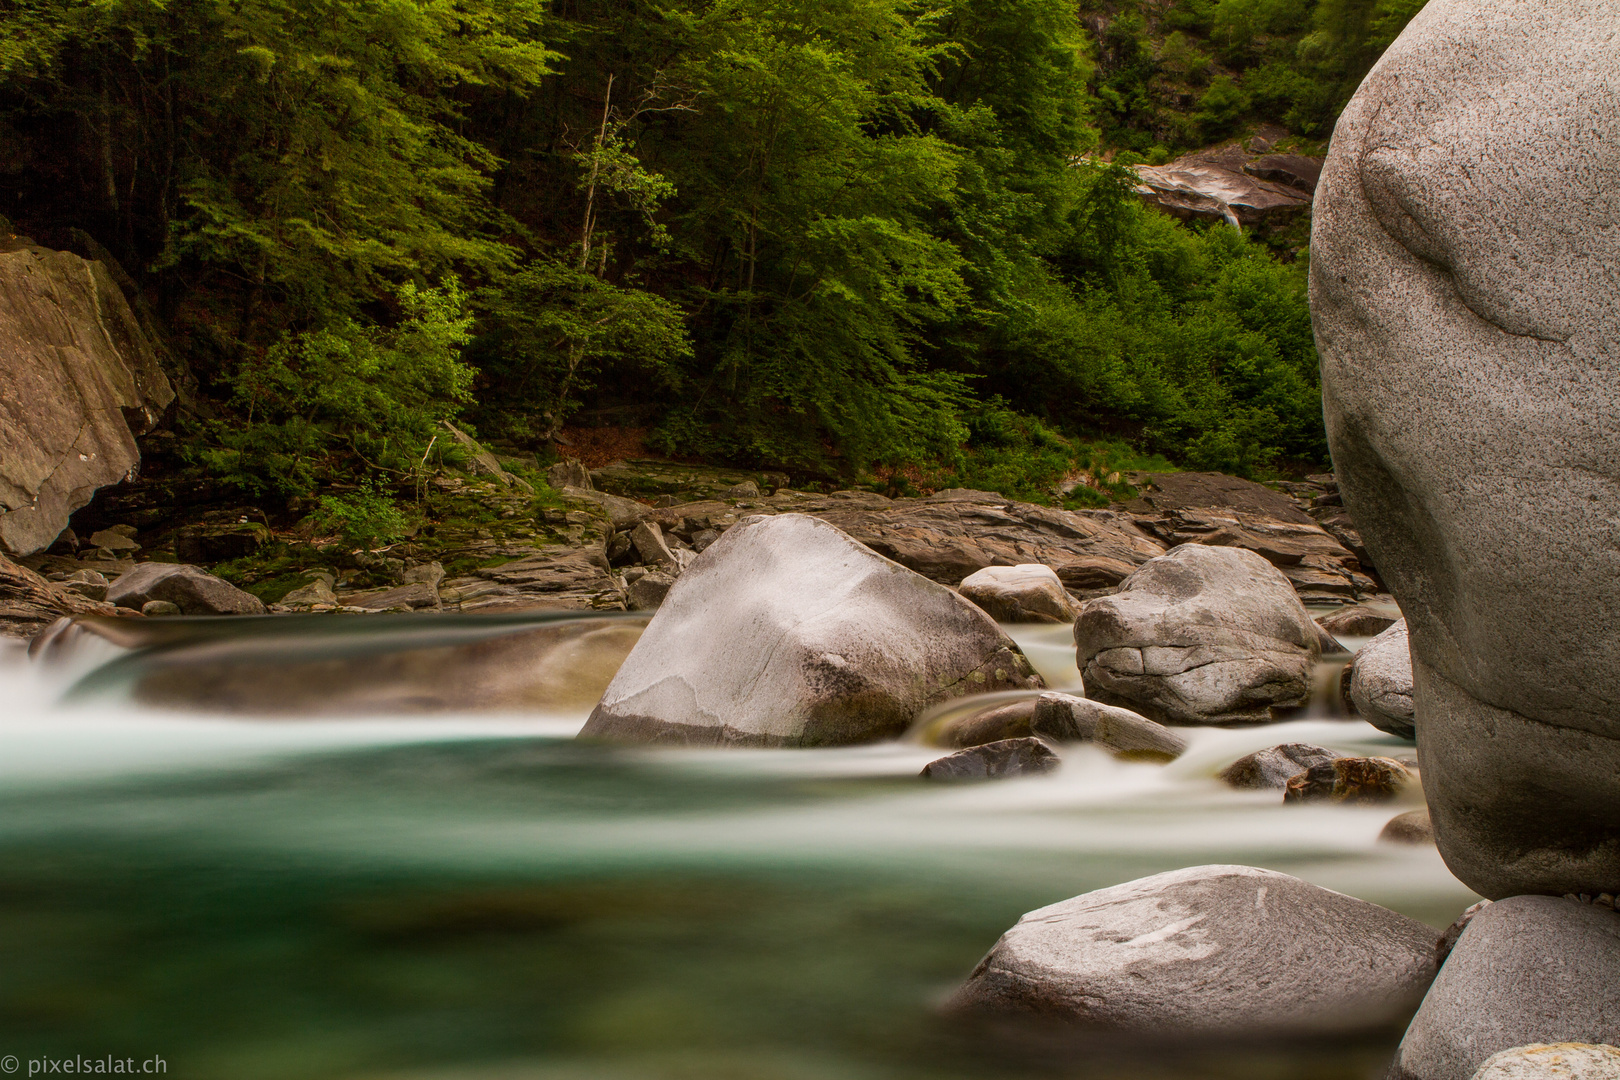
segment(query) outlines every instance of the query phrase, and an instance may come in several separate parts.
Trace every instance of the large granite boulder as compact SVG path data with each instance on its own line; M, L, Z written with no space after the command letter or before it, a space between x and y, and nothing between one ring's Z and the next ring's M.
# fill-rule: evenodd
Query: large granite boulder
M1157 721L1172 723L1258 722L1272 719L1272 708L1304 704L1312 693L1311 673L1319 654L1317 629L1286 578L1260 556L1246 549L1188 544L1143 565L1114 594L1087 601L1075 624L1077 659L1090 697L1136 710Z
M1468 1080L1494 1053L1528 1044L1571 1042L1606 1043L1620 1037L1620 998L1613 990L1620 977L1620 913L1569 899L1540 896L1516 896L1483 907L1473 916L1447 958L1401 1042L1391 1080Z
M1412 666L1409 648L1409 634L1406 622L1402 619L1369 641L1355 656L1349 691L1350 700L1361 717L1378 729L1405 739L1415 738Z
M963 580L959 588L960 593L1000 622L1072 623L1079 609L1066 591L1056 572L1049 567L1037 564L1024 564L1016 566L991 566L975 572Z
M1620 628L1620 575L1610 572L1620 508L1620 305L1614 300L1620 238L1613 193L1620 188L1620 65L1610 37L1616 9L1608 0L1432 0L1379 61L1339 120L1318 192L1311 252L1311 300L1322 367L1325 418L1343 499L1410 626L1419 753L1440 849L1453 873L1486 896L1612 891L1620 881L1620 658L1612 644Z
M878 555L825 522L800 514L745 519L708 547L677 580L581 732L581 737L651 742L758 745L832 745L873 741L902 734L922 709L942 700L984 691L1038 688L1043 684L1021 652L985 613L950 590Z
M1341 1034L1386 1028L1406 1018L1434 977L1435 931L1395 912L1265 869L1218 865L1176 870L1090 893L1028 913L999 940L950 1002L959 1011L1030 1014L1089 1028L1159 1037Z
M152 601L163 601L174 604L186 615L263 615L266 609L258 598L195 566L151 562L139 564L113 581L108 588L107 600L118 606L137 609Z
M175 395L129 304L104 265L70 254L15 241L0 245L0 549L25 555L47 548L66 527L70 513L88 502L97 488L124 480L140 463L134 436L151 430Z

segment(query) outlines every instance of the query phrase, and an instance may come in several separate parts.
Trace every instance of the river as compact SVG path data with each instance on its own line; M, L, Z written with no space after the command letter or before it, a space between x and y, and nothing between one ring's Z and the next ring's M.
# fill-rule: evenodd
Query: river
M1190 730L1191 750L1169 766L1120 762L1090 747L1071 748L1053 776L974 786L928 786L915 776L940 751L908 742L830 750L695 750L577 745L578 705L547 714L264 719L139 706L128 691L128 672L146 661L106 643L88 642L63 664L31 663L19 648L0 647L0 1052L26 1063L52 1057L164 1059L168 1077L404 1080L977 1080L1046 1077L1378 1077L1400 1032L1355 1041L1215 1048L1076 1043L1044 1033L972 1028L940 1017L936 1006L1020 913L1082 892L1188 864L1244 863L1287 872L1443 927L1477 897L1448 873L1435 850L1378 842L1382 824L1408 805L1303 807L1222 786L1213 773L1239 755L1283 741L1318 742L1346 752L1405 754L1411 749L1320 701L1298 718L1261 728ZM1068 628L1009 628L1052 684L1074 679Z

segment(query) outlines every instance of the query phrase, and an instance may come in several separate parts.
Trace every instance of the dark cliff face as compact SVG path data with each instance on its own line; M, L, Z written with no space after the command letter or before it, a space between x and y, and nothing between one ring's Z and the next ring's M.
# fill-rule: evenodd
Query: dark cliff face
M140 464L134 437L153 428L175 395L126 300L105 267L75 255L15 241L0 248L0 549L23 555L46 548L66 526L71 512L89 501L96 489L129 476Z

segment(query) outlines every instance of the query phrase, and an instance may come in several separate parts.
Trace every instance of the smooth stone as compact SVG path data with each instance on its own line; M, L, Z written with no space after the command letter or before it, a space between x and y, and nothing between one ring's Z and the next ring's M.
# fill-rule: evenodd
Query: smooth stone
M264 605L258 598L192 565L149 562L138 564L110 584L106 599L117 606L141 609L150 600L173 602L185 615L256 615L265 613Z
M1045 774L1059 768L1059 757L1039 739L1031 737L998 740L968 748L928 763L921 772L921 778L938 781L970 781Z
M1571 1042L1603 1043L1620 1033L1620 998L1613 989L1620 981L1620 913L1556 897L1520 895L1500 900L1475 913L1450 953L1401 1042L1390 1080L1468 1080L1495 1053L1529 1044Z
M962 595L983 609L999 622L1026 623L1072 623L1079 610L1053 568L1038 564L1022 564L1014 566L991 566L975 572L962 581L959 590Z
M1124 581L1117 593L1085 602L1075 626L1077 657L1090 698L1136 710L1154 720L1172 723L1264 722L1273 718L1272 708L1304 705L1312 692L1312 672L1319 655L1317 628L1286 578L1260 555L1242 548L1186 544L1145 564Z
M1620 375L1615 270L1620 264L1620 233L1612 207L1620 176L1620 64L1612 37L1616 11L1611 0L1431 0L1379 60L1338 121L1317 194L1309 271L1327 433L1345 505L1410 626L1418 748L1440 853L1455 876L1485 896L1611 892L1620 880L1620 576L1610 570L1620 509Z
M1330 762L1339 756L1336 752L1313 744L1292 743L1277 745L1240 758L1219 773L1218 778L1236 788L1284 790L1290 779L1314 766Z
M1564 1042L1552 1044L1532 1044L1501 1051L1490 1056L1470 1080L1620 1080L1620 1047L1607 1044Z
M1417 846L1433 845L1435 841L1434 831L1427 807L1404 812L1390 819L1381 830L1378 840Z
M1284 790L1284 801L1290 803L1313 802L1373 803L1389 801L1399 796L1414 779L1412 772L1403 764L1393 759L1380 757L1337 757L1330 761L1313 765L1288 780Z
M148 617L164 617L179 616L183 614L182 609L175 603L165 600L150 600L141 605L139 610L141 615Z
M978 712L972 712L954 719L934 733L931 740L939 745L960 748L970 748L993 742L1030 736L1032 732L1031 722L1037 705L1033 698L1005 704L990 707Z
M757 745L836 745L866 742L902 735L922 709L942 701L984 691L1039 689L1043 684L1018 648L985 613L955 593L873 552L827 522L799 514L749 518L732 527L682 573L580 733L581 737L627 741Z
M1214 865L1173 871L1092 892L1028 913L998 941L949 1003L954 1011L1026 1014L1088 1028L1156 1037L1321 1036L1385 1029L1405 1018L1433 979L1435 933L1430 928L1387 909L1275 872L1248 867Z
M1407 739L1415 739L1415 715L1413 701L1413 674L1407 625L1404 618L1381 632L1357 652L1349 690L1350 699L1357 713L1379 730Z
M1187 741L1173 730L1129 710L1064 693L1050 692L1040 695L1035 701L1030 720L1030 730L1032 734L1059 742L1093 742L1120 756L1165 761L1179 757L1187 748Z

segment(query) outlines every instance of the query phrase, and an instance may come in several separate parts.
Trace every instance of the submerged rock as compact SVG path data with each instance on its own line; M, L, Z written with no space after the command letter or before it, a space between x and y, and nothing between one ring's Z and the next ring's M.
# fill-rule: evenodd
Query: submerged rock
M1414 779L1412 772L1403 764L1393 759L1380 757L1336 757L1330 761L1316 764L1289 779L1285 787L1284 802L1324 802L1377 803L1391 800L1398 796Z
M1216 865L1175 871L1092 892L1028 913L998 941L949 1004L956 1011L1029 1014L1088 1028L1162 1037L1342 1034L1383 1028L1405 1017L1434 977L1434 931L1392 911L1265 869Z
M962 581L959 590L962 595L983 609L997 621L1020 623L1071 623L1079 612L1055 571L1041 564L1021 564L1016 566L991 566L975 572Z
M960 748L974 747L1001 740L1030 736L1037 702L1031 697L1022 700L988 707L979 712L969 712L946 721L929 734L929 741L936 745Z
M1086 602L1075 625L1078 660L1090 696L1102 702L1129 706L1156 720L1174 723L1254 722L1272 719L1272 708L1301 705L1310 698L1312 669L1319 654L1316 627L1286 579L1259 555L1245 549L1188 544L1144 565L1122 584L1118 593Z
M1440 850L1453 874L1486 896L1611 891L1620 881L1620 708L1620 577L1606 570L1620 513L1617 419L1620 415L1620 306L1614 297L1620 238L1608 209L1620 182L1620 67L1613 50L1610 4L1545 0L1431 0L1383 55L1339 120L1318 191L1310 265L1312 314L1321 361L1325 421L1344 501L1410 626L1418 742Z
M1491 1055L1470 1080L1620 1080L1620 1047L1606 1044L1564 1042L1553 1044L1537 1043L1505 1050Z
M1218 774L1219 779L1234 787L1250 789L1267 789L1284 790L1292 778L1305 772L1312 767L1330 762L1339 756L1336 752L1313 744L1291 743L1277 745L1240 758Z
M996 779L1049 773L1061 765L1058 756L1038 738L1022 737L1001 740L971 747L931 762L924 767L920 775L925 779L940 781L954 781Z
M1489 905L1474 915L1449 955L1401 1042L1391 1080L1469 1080L1494 1053L1535 1043L1603 1043L1620 1033L1620 999L1613 991L1620 978L1620 913L1556 897L1516 896Z
M107 600L117 606L141 609L150 601L165 601L176 605L184 615L256 615L265 614L265 607L258 598L195 566L154 562L139 564L113 581L109 586Z
M1379 840L1418 846L1435 844L1434 830L1427 807L1409 811L1395 816L1384 826L1379 835Z
M1187 749L1187 741L1171 729L1128 710L1063 693L1050 692L1037 697L1029 720L1032 734L1060 742L1093 742L1121 756L1171 761Z
M1368 642L1356 655L1349 690L1349 697L1357 713L1380 730L1407 739L1415 739L1415 715L1413 701L1413 677L1407 624L1404 619L1395 623Z
M792 514L743 521L714 543L682 574L581 732L581 737L644 742L761 745L833 745L871 741L901 735L924 706L982 691L1037 688L1043 685L1015 644L983 612L950 590L888 561L824 521Z

